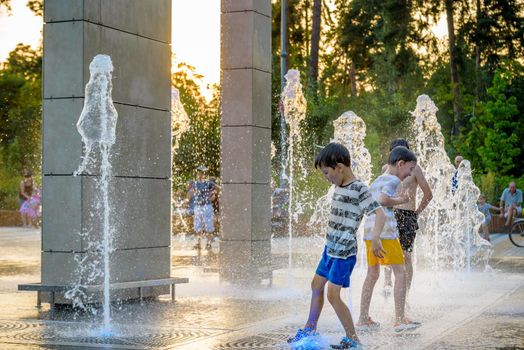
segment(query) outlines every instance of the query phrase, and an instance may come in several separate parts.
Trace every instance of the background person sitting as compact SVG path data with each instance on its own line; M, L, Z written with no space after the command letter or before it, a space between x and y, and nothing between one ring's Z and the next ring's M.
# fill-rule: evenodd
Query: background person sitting
M477 206L479 211L483 213L485 217L485 219L481 226L482 230L482 235L481 235L485 240L490 241L489 230L489 225L491 221L491 215L490 210L494 210L499 211L501 212L501 208L490 205L492 204L486 203L486 199L484 195L481 194L479 197Z
M517 189L515 182L510 182L508 188L504 189L500 199L500 208L504 208L501 214L506 219L505 226L511 226L515 217L521 215L522 211L522 204L523 198L521 190Z

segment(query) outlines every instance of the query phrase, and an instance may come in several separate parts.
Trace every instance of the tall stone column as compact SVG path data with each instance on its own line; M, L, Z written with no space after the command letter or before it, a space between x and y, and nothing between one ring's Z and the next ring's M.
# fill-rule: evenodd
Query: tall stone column
M96 54L108 54L114 65L112 97L118 114L116 142L112 150L112 172L110 201L113 208L111 223L115 231L114 251L111 263L111 282L122 282L170 277L171 135L170 104L171 18L171 0L146 1L142 0L45 0L44 5L43 112L43 215L42 238L42 284L65 285L87 281L78 268L78 261L88 254L87 239L101 235L101 219L97 204L95 179L99 178L98 167L89 168L86 175L73 176L82 156L82 141L75 127L84 103L84 88L89 79L89 64ZM123 293L120 297L136 297L137 291ZM144 290L145 295L155 295L160 289ZM69 303L64 299L58 298L57 302Z
M271 275L270 263L271 207L270 171L271 134L271 0L221 0L221 70L222 104L221 132L222 186L220 206L222 235L220 247L221 279L235 281L249 281L256 282Z

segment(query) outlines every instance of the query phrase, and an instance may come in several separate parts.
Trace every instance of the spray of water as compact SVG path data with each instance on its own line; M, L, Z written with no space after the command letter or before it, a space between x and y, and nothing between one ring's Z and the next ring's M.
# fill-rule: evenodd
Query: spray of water
M285 76L286 84L282 92L281 98L286 118L286 122L289 129L289 135L288 140L289 144L288 151L288 168L289 173L288 177L289 189L289 217L288 228L289 242L288 261L290 278L291 278L292 258L292 223L293 219L297 220L299 215L302 211L300 204L294 200L294 170L297 165L302 169L301 174L306 175L306 170L302 163L295 164L295 153L302 140L301 141L300 125L305 118L307 106L305 98L302 91L302 85L300 82L300 74L298 70L291 69Z
M111 224L111 209L109 197L112 169L110 159L111 149L116 139L116 127L118 115L112 101L112 83L111 83L113 67L110 57L106 55L96 55L89 66L90 78L85 89L85 96L84 107L77 123L77 128L85 147L83 158L75 175L84 175L88 168L89 164L95 162L92 152L98 146L101 158L100 163L100 177L97 181L97 186L100 190L96 197L97 213L101 211L102 221L102 242L98 241L92 237L93 232L82 232L82 236L86 239L87 247L85 255L77 254L76 258L81 270L78 274L80 279L77 287L69 291L65 296L72 299L76 306L83 306L80 301L82 285L87 285L95 281L102 276L104 289L103 294L104 333L110 332L110 259L113 248L113 241L114 229Z
M477 234L481 214L476 207L479 191L473 181L469 162L465 162L459 169L459 187L453 196L451 192L451 179L455 170L444 148L444 139L436 114L438 110L433 101L426 95L422 95L417 98L416 110L411 113L415 119L414 128L416 151L418 158L418 162L425 171L428 182L433 192L433 199L422 213L419 219L422 234L417 239L417 244L422 247L417 250L425 252L424 258L433 270L438 270L449 268L456 270L467 270L472 262L486 267L490 253L491 245L478 239Z
M172 154L175 154L175 150L178 149L180 139L182 135L190 129L190 121L189 117L184 108L180 100L180 94L178 89L172 87L171 94L171 116L172 126L173 150ZM172 206L177 213L180 221L185 229L183 239L185 239L185 233L189 228L182 214L181 208L183 201L178 202L173 198Z
M177 149L180 139L181 135L188 131L190 127L190 121L189 117L184 108L180 100L179 90L175 88L172 88L171 93L171 109L172 131L172 136L174 140L173 149Z

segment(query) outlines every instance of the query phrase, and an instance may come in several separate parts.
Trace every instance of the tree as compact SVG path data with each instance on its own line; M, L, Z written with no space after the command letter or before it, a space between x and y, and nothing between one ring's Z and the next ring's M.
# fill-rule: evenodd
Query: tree
M517 100L515 96L511 96L508 88L518 73L507 67L503 67L497 70L493 79L493 85L488 89L489 101L479 102L477 115L470 119L471 129L466 135L463 146L463 152L471 157L474 162L479 165L483 170L505 175L510 175L516 169L515 176L523 170L515 161L522 152L521 146L524 141L524 137L518 116ZM522 77L522 68L519 73Z
M195 68L185 63L178 64L178 70L172 74L172 86L179 90L180 99L190 119L190 127L188 131L181 135L178 148L174 150L173 161L173 186L183 187L186 182L193 177L195 168L199 165L206 165L210 170L210 175L217 177L220 175L220 110L218 90L215 86L214 98L209 102L202 96L198 83L203 77L195 72Z
M0 72L0 116L1 120L0 127L0 151L3 158L4 165L11 169L13 173L18 173L24 168L40 169L41 155L41 64L42 60L41 50L35 51L27 45L19 44L9 55Z
M459 78L457 65L458 53L455 43L454 12L453 7L453 0L445 0L445 4L447 20L448 36L450 63L451 85L453 96L453 109L454 121L453 134L458 134L461 125L460 92Z
M311 36L311 47L309 61L309 85L315 92L318 78L319 52L319 48L321 28L321 0L313 0L313 7L312 27Z

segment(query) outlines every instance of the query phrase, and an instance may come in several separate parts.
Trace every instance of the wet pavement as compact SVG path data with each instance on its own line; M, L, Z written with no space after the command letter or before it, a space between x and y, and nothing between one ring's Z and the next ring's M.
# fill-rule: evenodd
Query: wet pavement
M218 243L214 243L212 251L203 250L199 253L191 248L195 242L190 238L172 237L173 277L189 277L189 284L177 285L177 300L173 304L167 295L156 302L117 304L112 309L113 332L112 336L101 336L100 314L76 313L69 310L50 310L46 303L40 310L36 308L36 292L17 292L17 284L40 281L40 232L36 230L13 228L0 228L0 349L284 349L289 349L286 339L306 320L309 304L309 283L323 244L322 238L294 238L292 248L292 268L288 266L288 238L275 239L272 243L272 254L278 267L273 274L272 287L249 288L221 282L218 273ZM393 333L393 299L383 294L381 279L377 284L370 311L372 317L382 324L377 332L359 334L366 349L524 349L524 248L513 247L505 235L492 235L495 247L490 271L456 272L436 272L417 269L408 301L408 315L424 323L419 329L400 335ZM318 349L325 348L342 337L342 329L330 305L326 301L319 325ZM352 277L353 288L343 291L343 297L349 304L354 318L358 317L360 290L364 276L363 268L357 266Z

